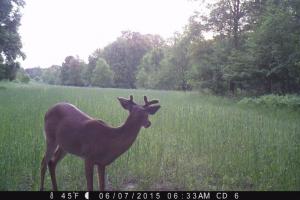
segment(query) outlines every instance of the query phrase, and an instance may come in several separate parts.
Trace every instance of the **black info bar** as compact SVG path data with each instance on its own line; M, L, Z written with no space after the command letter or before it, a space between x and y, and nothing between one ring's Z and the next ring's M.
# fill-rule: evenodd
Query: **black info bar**
M204 199L215 200L245 200L277 198L278 199L296 199L300 197L300 192L298 191L291 192L279 191L266 192L252 191L160 191L120 191L98 192L79 191L43 192L22 192L18 191L10 192L5 192L1 191L0 194L2 199L20 199L18 200L25 199L54 200L106 200L113 199L118 200L122 199L127 200L144 200L148 199L153 200L200 200Z

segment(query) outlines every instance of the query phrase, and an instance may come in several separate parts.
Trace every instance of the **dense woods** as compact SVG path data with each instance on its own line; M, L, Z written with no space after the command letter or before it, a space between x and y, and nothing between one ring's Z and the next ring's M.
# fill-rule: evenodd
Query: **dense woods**
M205 15L200 12L195 12L181 32L175 33L173 37L165 40L158 35L145 34L129 31L125 31L113 42L102 48L97 49L90 55L87 64L77 56L67 56L61 66L52 66L46 69L37 67L26 69L26 73L33 79L50 84L128 88L142 88L176 90L206 90L216 94L225 95L233 95L244 94L257 95L273 93L281 94L294 93L299 93L300 89L300 2L296 0L219 0L214 3L206 3L210 13ZM6 75L0 71L1 78L11 78ZM213 37L207 37L213 33Z

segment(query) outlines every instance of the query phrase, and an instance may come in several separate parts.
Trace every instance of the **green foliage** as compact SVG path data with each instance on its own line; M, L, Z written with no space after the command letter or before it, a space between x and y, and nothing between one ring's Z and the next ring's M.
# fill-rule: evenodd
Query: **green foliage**
M182 90L186 91L191 89L190 78L190 70L191 66L190 63L189 46L191 42L190 39L194 37L194 32L192 33L188 30L181 34L177 32L172 39L172 43L164 45L160 48L154 49L146 54L145 54L139 67L139 71L137 75L137 86L144 88L149 88L175 90Z
M169 55L167 51L165 56L164 59L163 58L160 64L162 66L160 70L156 74L157 82L155 88L157 88L167 90L173 90L177 89L176 86L178 82L177 82L175 74L173 69L174 65L171 64L169 59Z
M273 95L264 95L257 98L244 98L238 102L238 104L243 105L251 105L268 107L275 108L283 108L300 109L300 97L296 95L275 95L271 94Z
M54 65L49 68L47 68L42 71L42 75L41 78L43 81L45 83L53 85L57 85L61 84L61 78L60 80L61 74L61 66ZM40 79L34 79L38 81Z
M88 61L88 63L83 70L83 72L82 77L85 83L85 86L90 86L92 85L91 80L91 78L93 74L93 72L96 66L97 62L98 59L103 58L103 53L102 49L97 49L89 56Z
M137 32L123 31L121 37L117 38L117 40L104 48L103 53L104 58L111 67L114 72L114 80L116 87L125 88L135 88L137 70L140 63L144 55L151 49L156 45L159 45L160 40L156 38L158 36L147 35L143 35Z
M188 78L190 67L191 67L189 61L189 46L191 42L188 37L188 33L182 33L184 34L179 34L175 36L174 41L174 45L170 47L167 51L165 58L165 62L167 62L166 66L170 67L168 71L169 71L171 77L173 77L176 82L174 84L173 88L178 90L182 90L185 91L190 89L191 88L188 81L189 77Z
M31 79L36 79L38 76L39 80L41 78L43 73L43 69L40 67L33 67L35 68L31 68L25 69L26 73L28 74Z
M30 79L28 74L27 74L23 68L22 68L18 69L18 70L16 74L16 81L21 83L25 83L25 84L29 83Z
M211 4L209 16L202 16L204 25L202 31L214 31L216 35L213 39L193 43L191 47L192 63L192 82L196 87L207 88L218 94L236 94L237 89L245 91L250 94L262 94L277 93L282 94L300 92L299 71L300 48L299 4L292 1L277 1L273 0L263 1L221 0Z
M261 74L259 80L264 86L264 90L268 93L274 92L279 93L290 93L299 91L300 88L299 81L300 72L297 63L300 58L300 49L298 44L300 43L300 26L298 24L296 17L291 11L291 7L285 2L276 3L272 1L269 1L266 11L262 17L259 25L251 35L248 41L253 60L252 66L254 66L255 70Z
M152 88L151 85L152 82L150 80L150 75L147 74L145 68L141 67L138 72L137 77L137 87L140 88Z
M161 71L161 62L164 57L164 53L162 48L155 48L145 54L142 60L140 65L138 66L137 81L137 87L142 88L160 89L159 88L161 87L158 85L159 79L159 74Z
M246 7L247 1L243 0L219 0L210 5L211 10L208 18L206 18L206 24L209 29L219 34L222 38L225 37L229 38L235 48L239 48L240 36L241 32L246 24L240 22L246 18L247 18L245 7Z
M110 67L103 58L99 58L93 71L91 78L91 84L94 86L105 87L113 87L113 73L110 68Z
M84 82L82 77L82 73L85 65L85 63L77 57L78 58L76 58L72 56L68 56L65 58L65 62L62 64L60 76L61 78L61 82L63 85L78 86L84 86Z
M20 64L15 60L19 57L25 58L25 54L21 51L22 45L20 37L18 32L18 28L20 25L20 21L21 17L20 8L24 6L25 2L22 0L1 0L0 3L0 62L0 80L5 79L13 80L15 77Z
M227 60L228 62L229 51L227 47L227 41L215 39L215 41L203 41L197 44L194 44L193 50L192 54L193 64L192 78L197 85L193 85L200 89L209 88L213 93L220 94L225 94L226 89L226 84L224 74L224 70L226 66Z

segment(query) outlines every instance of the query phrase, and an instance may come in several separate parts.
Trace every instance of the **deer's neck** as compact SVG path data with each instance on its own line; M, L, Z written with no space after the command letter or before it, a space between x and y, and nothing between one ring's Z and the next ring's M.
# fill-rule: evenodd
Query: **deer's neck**
M117 127L119 134L120 132L120 139L125 143L129 145L131 145L135 140L141 128L141 124L140 120L136 120L132 115L129 115L123 125L121 125L118 129Z

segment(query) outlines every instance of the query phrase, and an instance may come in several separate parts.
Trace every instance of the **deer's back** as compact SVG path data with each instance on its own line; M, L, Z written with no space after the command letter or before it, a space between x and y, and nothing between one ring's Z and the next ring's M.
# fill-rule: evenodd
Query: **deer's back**
M88 115L79 110L78 108L71 104L67 103L58 103L48 110L46 114L44 119L45 125L45 130L46 138L52 140L50 139L56 140L59 135L70 134L76 134L76 133L80 128L84 122L92 119Z
M65 103L60 103L55 105L49 109L45 116L45 130L46 138L49 142L53 142L57 144L66 151L73 154L83 157L85 157L88 155L96 157L100 157L104 151L106 151L111 140L115 134L111 134L111 128L106 123L101 120L96 120L90 117L71 104ZM102 137L104 136L110 136L108 137ZM95 141L99 141L96 144Z

